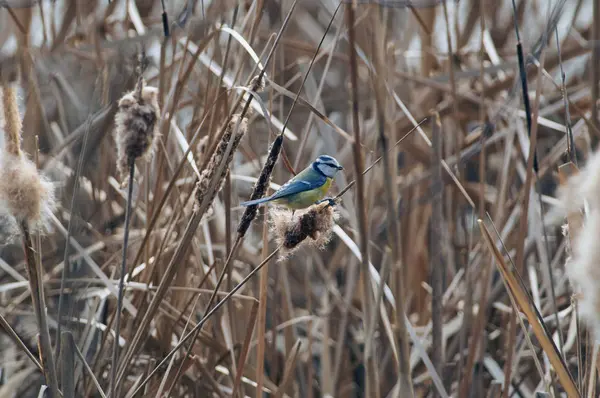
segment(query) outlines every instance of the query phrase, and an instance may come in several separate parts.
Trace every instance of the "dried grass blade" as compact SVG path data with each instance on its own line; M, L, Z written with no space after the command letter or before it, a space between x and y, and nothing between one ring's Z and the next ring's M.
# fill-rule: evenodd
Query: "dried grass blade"
M61 359L62 392L64 398L75 398L75 365L74 361L75 357L72 335L68 332L63 332L61 335L62 342Z
M486 244L491 253L494 257L499 270L508 287L514 296L516 301L525 315L544 351L548 357L557 374L559 380L569 397L580 397L579 392L570 374L564 364L556 346L550 336L547 335L537 315L529 298L505 262L502 255L496 246L490 233L482 220L478 220L480 229ZM507 374L506 377L511 377Z
M0 313L0 325L5 331L17 346L20 347L27 356L41 372L43 370L42 366L34 354L33 354L4 317Z
M297 340L292 349L286 361L284 369L284 373L281 384L274 395L274 398L282 398L288 386L292 379L292 375L294 370L297 359L298 354L301 346L301 341Z
M245 365L250 349L250 345L252 338L254 328L256 324L257 314L258 314L259 302L257 301L253 301L246 329L246 333L236 369L236 376L232 390L231 396L234 398L237 396L237 392L238 388L240 388L244 365ZM242 389L242 395L244 395L243 392L243 386Z
M74 349L76 354L84 366L88 374L96 388L98 392L102 398L106 398L106 395L102 389L100 384L95 375L93 371L87 362L84 356L75 343L72 335L70 332L66 332L70 337L71 345Z

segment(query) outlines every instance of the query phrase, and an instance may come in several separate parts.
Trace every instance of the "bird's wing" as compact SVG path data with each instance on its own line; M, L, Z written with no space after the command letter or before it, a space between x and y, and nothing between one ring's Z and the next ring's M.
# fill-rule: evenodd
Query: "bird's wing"
M277 199L317 188L323 185L326 181L326 177L309 169L302 172L282 186L282 187L271 196L271 200Z

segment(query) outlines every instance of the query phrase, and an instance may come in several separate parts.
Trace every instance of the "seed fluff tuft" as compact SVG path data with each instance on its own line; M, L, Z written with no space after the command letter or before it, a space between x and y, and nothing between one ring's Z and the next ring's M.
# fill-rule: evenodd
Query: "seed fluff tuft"
M335 222L339 217L339 213L327 201L319 204L313 205L299 214L283 208L272 208L270 211L270 218L271 230L275 237L276 242L282 246L282 251L285 257L303 246L312 247L319 249L323 249L331 240L333 229Z
M147 86L141 80L142 87L137 87L133 91L126 94L119 100L118 109L115 119L115 125L114 136L117 149L117 166L123 186L127 186L127 179L130 161L141 158L148 161L153 154L158 134L160 113L158 101L158 88Z
M554 212L561 212L562 217L567 216L580 216L585 207L585 217L580 227L576 224L563 226L563 233L572 244L567 249L568 256L565 266L566 272L578 297L578 306L581 315L594 332L596 338L600 338L600 266L600 245L597 244L597 240L600 235L600 151L591 155L583 169L577 174L572 175L558 190L558 197L560 204Z
M0 202L3 208L19 222L27 222L32 231L44 232L48 230L50 217L56 206L53 183L39 173L34 163L26 158L24 154L17 156L3 152L0 161Z

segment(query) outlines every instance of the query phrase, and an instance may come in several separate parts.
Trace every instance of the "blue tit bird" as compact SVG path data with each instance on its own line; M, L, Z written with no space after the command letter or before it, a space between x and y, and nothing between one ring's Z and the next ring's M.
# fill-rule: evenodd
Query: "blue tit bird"
M343 168L335 158L327 155L321 155L310 165L282 186L271 196L241 203L242 206L247 206L256 205L269 202L280 204L294 210L306 208L324 198L332 183L334 178L338 171L343 170Z

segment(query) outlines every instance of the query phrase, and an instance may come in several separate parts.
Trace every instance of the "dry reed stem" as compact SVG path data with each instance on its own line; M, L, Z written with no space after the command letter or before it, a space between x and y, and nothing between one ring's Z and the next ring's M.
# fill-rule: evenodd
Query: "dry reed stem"
M542 54L541 65L538 71L538 77L536 91L536 104L534 108L535 115L533 125L530 107L529 96L522 46L519 35L518 25L515 24L515 29L517 40L517 51L519 59L519 71L521 76L521 80L523 100L526 116L529 141L529 151L527 159L526 173L526 177L523 190L524 194L519 222L519 237L516 256L517 272L522 274L525 269L525 239L527 235L528 218L530 198L534 171L537 175L538 170L537 157L537 116L539 109L539 104L542 72L545 55L544 51ZM512 379L512 365L516 335L516 318L512 316L508 328L508 337L507 358L504 367L504 372L506 376L503 388L503 394L504 398L508 398L510 383ZM512 11L516 16L516 10Z
M431 302L432 340L432 360L438 374L444 374L444 355L442 343L443 311L442 304L444 263L443 238L443 194L444 190L442 180L442 168L441 164L442 156L443 134L439 116L436 114L432 119L432 191L433 189L432 197L431 236L430 251L431 249L430 268L432 285Z
M235 380L233 384L232 392L231 396L235 398L237 396L238 388L241 388L240 394L241 392L243 395L243 388L239 387L242 379L244 364L245 366L250 350L250 345L252 338L253 332L255 327L259 308L259 301L253 301L249 316L247 325L246 332L238 360L236 368L236 375Z
M23 249L25 254L26 268L28 276L34 310L39 330L38 338L39 340L40 362L44 370L45 381L48 386L51 398L57 398L61 396L58 385L58 381L47 320L45 297L42 281L41 270L37 262L27 222L23 220L20 224L23 238Z
M548 356L551 363L557 374L559 380L569 397L579 397L580 395L570 374L564 363L558 350L551 337L547 335L546 329L539 319L534 306L529 297L508 267L505 263L503 256L495 245L494 241L482 220L478 220L479 226L485 240L486 245L495 258L499 271L513 294L517 303L525 315L544 351Z
M282 381L278 389L274 394L274 398L282 398L286 391L291 380L298 356L299 351L301 347L301 341L297 340L290 352L285 364L284 369L284 373Z
M0 325L17 346L22 350L33 363L40 371L40 372L44 372L44 369L38 360L19 336L2 314L0 314Z
M355 27L354 4L350 4L345 7L346 22L349 33L350 70L352 113L352 124L354 132L353 153L357 203L356 208L358 223L358 230L361 254L361 264L363 308L363 321L366 326L372 317L371 312L377 310L373 308L373 295L369 275L369 262L367 212L365 200L363 173L364 164L361 146L358 95L358 79L357 60L355 48ZM373 350L365 349L364 358L366 377L366 396L377 398L379 394L376 373L375 360L372 354ZM364 344L372 344L372 341L368 341Z
M268 295L269 263L267 263L261 271L259 275L259 286L258 297L259 303L257 324L256 333L257 337L256 360L256 380L257 384L256 391L256 398L262 398L265 374L264 376L265 349L266 341L265 337ZM263 222L262 243L262 251L261 256L263 260L267 258L269 254L268 233L268 221L266 218Z

